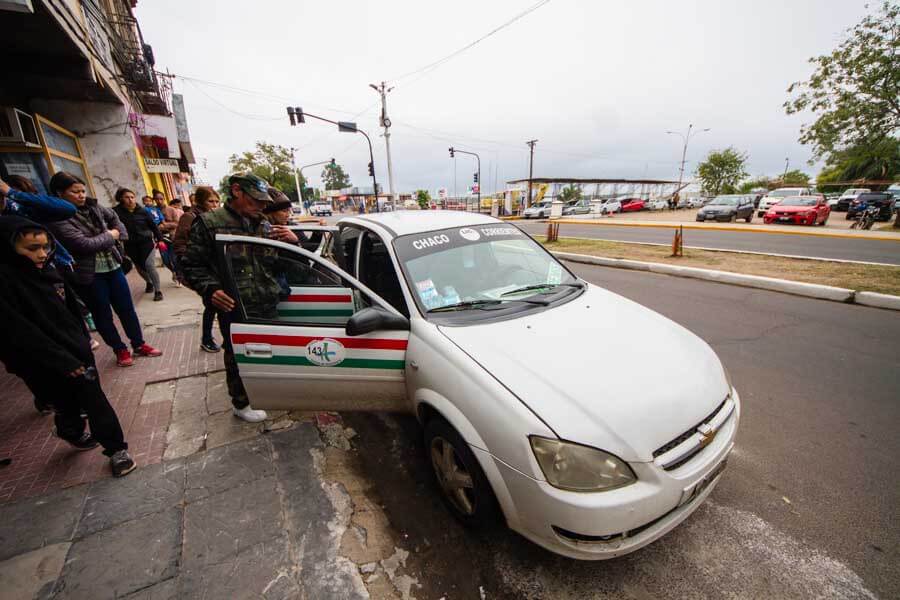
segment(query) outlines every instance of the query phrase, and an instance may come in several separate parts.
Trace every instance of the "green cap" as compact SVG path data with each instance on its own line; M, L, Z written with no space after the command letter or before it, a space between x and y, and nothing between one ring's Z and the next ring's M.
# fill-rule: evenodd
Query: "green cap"
M265 180L251 173L238 173L229 177L229 186L233 184L238 184L242 190L256 200L266 202L273 202L268 193L269 186Z

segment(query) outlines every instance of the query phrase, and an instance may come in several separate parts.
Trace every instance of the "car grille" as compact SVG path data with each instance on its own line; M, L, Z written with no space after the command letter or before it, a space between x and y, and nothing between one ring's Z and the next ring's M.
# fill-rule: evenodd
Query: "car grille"
M653 452L653 458L657 459L684 443L698 433L699 428L716 420L729 403L730 399L730 394L718 405L716 409L705 418L693 427L668 442ZM668 463L663 466L664 470L673 470L685 464L706 446L702 444L697 444L694 448L690 448L685 454L679 457L673 462ZM721 427L724 423L724 421L718 425ZM730 405L733 411L733 404ZM724 417L730 416L730 413Z

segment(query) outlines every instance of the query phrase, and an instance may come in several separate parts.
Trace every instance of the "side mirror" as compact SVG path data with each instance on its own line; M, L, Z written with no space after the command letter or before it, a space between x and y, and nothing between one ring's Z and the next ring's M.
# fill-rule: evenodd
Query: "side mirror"
M376 331L395 330L401 331L405 330L409 330L410 326L409 320L402 316L387 311L379 307L369 307L356 312L348 321L345 328L347 336L358 336Z

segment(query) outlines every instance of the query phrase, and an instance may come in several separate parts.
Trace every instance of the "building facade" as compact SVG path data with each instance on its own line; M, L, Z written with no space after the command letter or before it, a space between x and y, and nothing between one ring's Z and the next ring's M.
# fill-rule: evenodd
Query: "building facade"
M133 10L137 0L0 0L0 31L4 31L4 84L0 89L0 178L14 173L28 178L43 191L55 171L69 171L85 180L90 194L108 206L117 188L126 186L140 195L160 189L168 199L178 196L186 198L190 190L190 165L193 161L183 102L171 94L171 80L156 73L152 47L145 43Z

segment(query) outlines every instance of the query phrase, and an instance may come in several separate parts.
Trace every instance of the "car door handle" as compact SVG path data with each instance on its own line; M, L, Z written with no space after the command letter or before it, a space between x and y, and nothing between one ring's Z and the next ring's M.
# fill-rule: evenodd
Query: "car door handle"
M244 346L245 355L266 358L272 357L272 349L270 344L258 343L249 343Z

